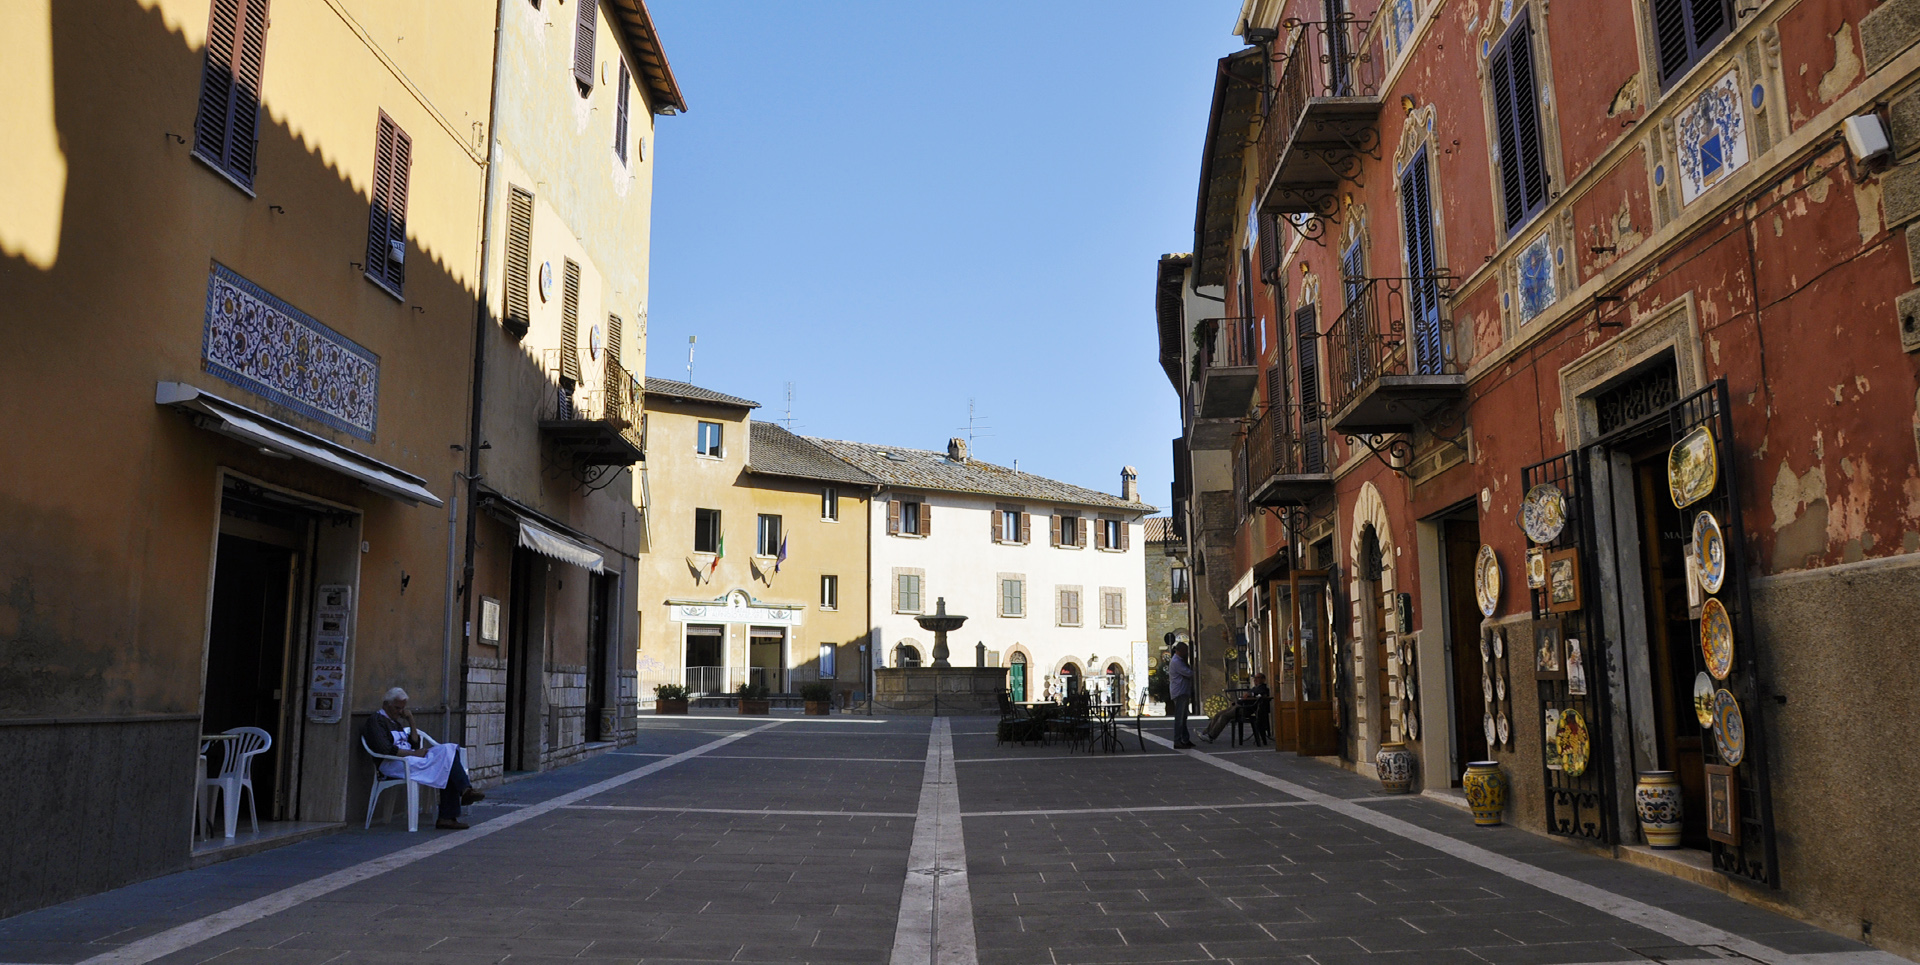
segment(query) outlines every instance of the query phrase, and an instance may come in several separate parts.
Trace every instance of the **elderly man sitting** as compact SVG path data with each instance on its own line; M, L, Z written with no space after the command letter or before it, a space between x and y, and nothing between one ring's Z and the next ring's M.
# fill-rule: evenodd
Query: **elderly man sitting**
M459 820L461 807L482 800L485 795L472 787L458 756L459 745L446 743L425 747L407 707L408 695L402 688L394 687L385 694L381 709L369 718L364 729L365 744L376 754L407 758L403 761L380 760L379 771L383 776L395 779L410 777L416 783L441 789L436 829L463 830L469 826Z

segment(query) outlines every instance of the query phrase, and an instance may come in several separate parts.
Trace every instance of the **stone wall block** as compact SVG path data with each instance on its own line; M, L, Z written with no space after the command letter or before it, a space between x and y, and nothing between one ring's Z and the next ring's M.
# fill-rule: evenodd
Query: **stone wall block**
M1896 298L1896 319L1903 349L1908 352L1920 351L1920 289L1915 289Z
M1887 226L1892 227L1901 226L1920 217L1920 162L1912 162L1889 169L1883 180L1883 202Z
M1869 72L1877 70L1920 39L1920 0L1890 0L1861 19L1860 27L1861 41Z

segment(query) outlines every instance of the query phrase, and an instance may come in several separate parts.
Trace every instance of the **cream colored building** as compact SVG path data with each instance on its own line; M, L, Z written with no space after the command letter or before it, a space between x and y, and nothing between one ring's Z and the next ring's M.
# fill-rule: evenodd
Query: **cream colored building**
M696 694L730 693L745 681L764 683L772 693L792 693L808 681L831 681L843 702L868 689L864 669L869 617L867 516L875 481L802 436L750 417L757 403L679 382L648 379L645 388L647 455L643 487L646 509L639 569L639 679L641 702L650 703L654 684L683 684Z

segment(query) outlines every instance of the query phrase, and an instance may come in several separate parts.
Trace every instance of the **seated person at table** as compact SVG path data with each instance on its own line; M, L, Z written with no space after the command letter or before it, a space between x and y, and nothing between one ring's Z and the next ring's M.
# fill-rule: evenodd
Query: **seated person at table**
M461 807L484 799L484 793L473 788L458 756L459 746L450 742L424 747L407 706L409 696L402 688L394 687L386 693L381 709L369 718L364 729L365 744L376 754L407 758L403 761L380 760L379 771L383 777L397 779L409 776L417 783L441 789L436 829L463 830L469 826L459 820Z
M1212 718L1203 736L1210 743L1215 742L1219 734L1237 718L1251 721L1253 714L1257 711L1259 701L1270 696L1264 673L1255 673L1254 678L1255 685L1250 691L1240 694L1234 705L1215 714Z

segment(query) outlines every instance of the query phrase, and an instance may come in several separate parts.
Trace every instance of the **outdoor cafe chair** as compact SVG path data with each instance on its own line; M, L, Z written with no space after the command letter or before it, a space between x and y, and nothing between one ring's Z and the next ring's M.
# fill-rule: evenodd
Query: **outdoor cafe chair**
M253 758L269 749L273 744L271 734L257 727L235 727L222 733L235 736L223 749L220 769L216 776L202 778L202 791L211 790L219 794L224 817L224 838L231 839L235 837L240 795L246 793L253 833L258 833L257 798L251 778L251 765ZM212 807L209 798L205 805Z
M1237 747L1244 742L1243 727L1249 732L1248 736L1253 740L1256 746L1265 746L1270 739L1271 697L1263 697L1254 701L1251 707L1240 707L1233 720L1233 735L1232 744Z
M420 785L411 778L411 770L405 763L409 758L392 755L385 755L374 752L363 735L359 740L367 754L375 760L374 780L369 799L364 827L370 829L374 813L383 792L391 788L405 786L409 833L417 832L422 801L419 791ZM379 761L400 761L405 777L391 778L379 772ZM415 730L422 743L421 750L440 744L424 732ZM461 767L465 766L465 747L460 747Z

